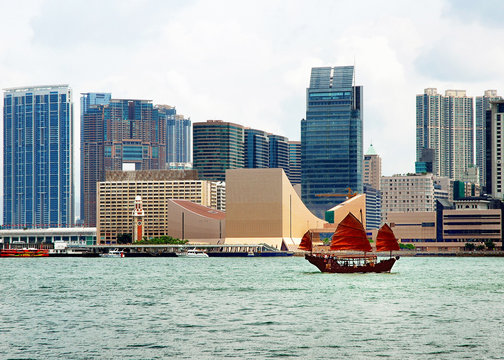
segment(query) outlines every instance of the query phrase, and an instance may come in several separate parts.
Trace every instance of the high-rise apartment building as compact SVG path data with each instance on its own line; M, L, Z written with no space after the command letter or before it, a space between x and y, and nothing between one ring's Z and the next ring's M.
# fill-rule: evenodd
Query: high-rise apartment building
M176 163L189 163L191 160L191 120L181 115L176 113L176 108L168 105L156 105L155 108L160 119L166 123L166 159L167 163L175 162Z
M345 197L336 197L327 195L347 193L348 186L354 191L362 192L362 161L363 157L362 142L363 131L362 108L362 86L354 86L354 66L344 66L342 67L321 67L312 69L306 101L307 105L306 118L301 121L301 176L302 199L306 206L316 215L323 218L326 210L343 201Z
M106 105L110 102L111 98L111 93L96 93L90 92L88 93L81 93L80 104L81 113L80 114L80 136L81 168L81 173L80 180L81 178L80 195L80 218L83 219L85 211L85 198L84 187L82 181L85 176L84 171L84 166L82 166L85 156L84 150L86 146L84 142L84 136L83 136L85 129L84 126L84 120L85 116L89 111L92 106L99 105ZM93 124L88 124L88 129L85 131L88 131L93 128Z
M476 165L479 169L479 181L480 185L485 186L486 182L486 163L485 159L486 145L486 112L491 109L491 102L499 100L502 100L502 97L497 95L497 90L485 90L483 96L476 97L476 104L475 125L476 129L475 133L476 139Z
M164 169L166 163L165 150L165 122L159 118L150 100L116 99L110 99L107 104L90 105L84 114L82 138L83 148L83 156L81 160L84 211L84 222L91 226L96 226L96 200L97 182L105 180L105 170L137 170Z
M364 156L363 167L363 183L369 185L375 189L380 191L381 167L381 158L376 152L372 144L371 144Z
M4 179L3 224L13 228L54 227L63 227L70 226L74 223L73 166L73 115L72 92L68 85L55 85L4 89Z
M291 184L301 184L301 141L289 141L289 169L288 176Z
M205 122L198 122L193 124L193 168L197 170L200 179L208 180L225 181L225 173L227 169L244 168L244 127L240 125L219 120L209 120Z
M485 137L486 148L485 157L486 179L485 187L487 194L491 195L496 198L500 199L504 199L504 132L504 100L497 100L491 103L491 109L486 112Z
M447 90L444 96L438 94L435 88L427 88L422 95L416 95L416 145L417 161L420 161L423 149L434 149L433 174L441 176L446 176L452 179L459 179L467 168L473 164L473 97L467 97L465 90Z

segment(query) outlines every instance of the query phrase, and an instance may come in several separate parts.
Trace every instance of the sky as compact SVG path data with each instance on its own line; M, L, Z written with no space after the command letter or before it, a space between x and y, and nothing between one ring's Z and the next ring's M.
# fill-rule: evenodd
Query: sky
M453 0L397 1L359 1L317 0L307 1L159 0L34 0L12 1L0 0L0 88L68 83L73 90L75 129L79 128L79 99L82 92L111 92L114 98L152 99L154 103L176 106L178 113L188 116L194 122L218 119L286 136L291 140L300 140L300 120L305 117L307 88L312 67L356 65L356 85L363 85L364 153L371 143L382 158L383 175L414 172L415 150L415 96L432 86L442 93L448 89L463 89L470 96L481 96L484 90L495 89L504 96L504 47L499 44L504 35L504 2L496 0L480 1Z

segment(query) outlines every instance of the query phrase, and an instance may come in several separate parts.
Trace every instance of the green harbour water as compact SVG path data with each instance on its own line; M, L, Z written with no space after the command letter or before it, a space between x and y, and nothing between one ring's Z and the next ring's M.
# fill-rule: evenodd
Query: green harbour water
M504 359L504 258L469 258L403 257L395 265L391 274L323 274L302 258L286 258L11 258L0 259L0 359L162 359L166 358L209 359L231 358L242 359L291 358L312 359L362 359L377 358L400 359Z

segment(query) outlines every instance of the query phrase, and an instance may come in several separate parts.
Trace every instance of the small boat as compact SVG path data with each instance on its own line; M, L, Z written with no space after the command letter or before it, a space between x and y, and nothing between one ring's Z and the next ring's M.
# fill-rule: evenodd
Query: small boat
M176 253L178 258L179 257L198 258L208 258L209 256L207 253L201 250L198 250L194 248L195 249L190 249L186 251Z
M124 252L119 250L120 249L114 249L112 250L111 250L107 253L100 254L100 257L111 258L120 258L124 257Z
M46 249L29 248L25 248L23 249L1 249L0 252L0 257L45 257L49 256L49 251Z
M387 259L379 260L375 254L366 254L372 251L366 232L362 224L353 214L349 213L340 223L332 237L330 248L331 251L361 251L365 254L347 254L339 255L332 253L312 253L313 248L311 231L307 231L303 237L298 249L311 252L305 255L305 259L318 268L321 272L336 273L364 273L373 272L377 273L386 272L390 272L394 264L399 257L392 257L392 250L399 250L399 246L395 237L389 226L385 224L378 232L377 241L377 251L390 251L390 257Z

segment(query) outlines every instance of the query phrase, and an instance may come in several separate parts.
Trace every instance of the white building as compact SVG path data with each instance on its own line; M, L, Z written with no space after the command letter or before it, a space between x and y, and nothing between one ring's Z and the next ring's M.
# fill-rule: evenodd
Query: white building
M445 177L436 177L431 174L409 174L406 175L383 176L381 179L382 203L382 221L387 222L387 214L390 212L422 212L435 210L435 203L437 199L449 199L451 191L447 186L452 183Z

